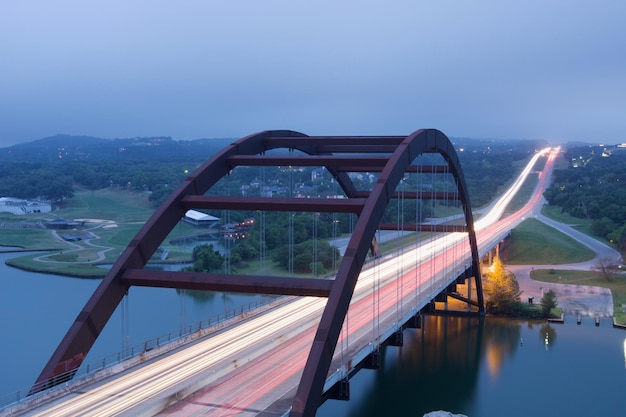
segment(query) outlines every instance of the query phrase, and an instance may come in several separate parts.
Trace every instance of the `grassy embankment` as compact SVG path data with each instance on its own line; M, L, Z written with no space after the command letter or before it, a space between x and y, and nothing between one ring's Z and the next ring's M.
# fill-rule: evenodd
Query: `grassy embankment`
M50 213L17 216L6 214L0 215L0 223L6 223L0 233L0 246L17 246L26 250L42 251L35 254L15 257L6 262L10 265L28 270L63 275L87 277L102 277L106 271L96 265L113 263L153 212L155 208L149 203L147 194L143 193L109 189L96 191L77 191L74 198L70 200L62 207ZM56 230L57 235L80 232L89 232L97 237L88 241L68 242L57 237L53 230L32 228L26 229L9 227L11 223L22 222L44 222L60 218L98 220L86 222L86 229L77 230ZM163 244L170 252L169 261L189 260L190 253L172 245ZM171 232L170 238L193 233L192 227L182 223Z
M512 244L509 253L507 263L513 264L534 265L554 265L587 261L591 260L595 256L594 252L570 237L547 225L535 219L531 218L524 221L513 230L512 235Z
M555 265L580 262L591 260L595 256L593 252L573 239L546 225L534 219L527 219L512 232L512 245L506 263L511 264L542 265ZM569 284L598 286L608 288L612 291L614 304L614 313L617 323L626 324L626 314L623 307L626 303L626 274L615 275L614 281L609 282L597 272L588 271L550 269L539 269L531 272L531 277L536 280L544 282L555 282ZM542 214L562 223L570 225L580 231L597 239L591 229L591 220L575 218L561 212L558 207L543 206ZM520 190L508 206L506 212L509 213L521 208L527 202L537 183L537 177L531 174ZM540 165L536 169L543 169ZM538 164L543 162L539 159Z
M594 253L573 239L534 219L528 219L519 225L512 233L512 243L509 256L506 263L510 264L543 265L555 265L587 261L594 258ZM623 305L626 305L626 274L616 274L613 281L609 282L599 273L592 271L551 269L536 269L531 272L531 277L536 280L544 282L598 286L610 289L613 295L614 313L617 323L626 324L626 316Z

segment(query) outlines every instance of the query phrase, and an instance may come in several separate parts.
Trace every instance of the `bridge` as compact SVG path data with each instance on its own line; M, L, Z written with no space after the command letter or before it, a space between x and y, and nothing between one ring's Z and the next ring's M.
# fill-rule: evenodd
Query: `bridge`
M267 131L241 139L214 156L187 178L152 216L118 259L78 316L31 390L30 404L41 404L41 415L108 414L146 415L175 414L220 415L224 414L314 416L320 403L328 398L349 399L349 378L361 369L379 367L381 346L401 344L404 328L419 327L423 312L484 314L480 260L497 249L512 227L538 203L548 175L542 175L536 192L524 208L500 221L503 212L543 152L537 154L507 193L474 223L465 181L454 147L443 133L428 128L406 136L364 137L310 137L294 131ZM146 352L119 365L113 381L96 378L70 382L105 325L131 285L284 295L270 306L236 319L205 337L182 350L173 350L159 359L162 348ZM224 273L155 271L144 268L189 209L222 210L230 217L255 215L260 225L259 265L265 273L266 213L285 213L289 274L237 275L227 266ZM351 232L335 273L322 277L315 270L319 267L317 229L319 222L338 223L337 219L350 224ZM280 170L290 180L286 196L241 196L242 189L233 185L235 172L242 167L257 169L262 184L269 168ZM341 190L324 196L296 196L293 178L300 167L322 168L329 181ZM307 277L297 271L294 252L296 214L310 216L313 234L311 272ZM395 235L403 244L388 250L381 250L385 233ZM445 222L437 222L427 217L435 210L458 213ZM48 403L55 393L67 394ZM550 170L552 158L548 159L544 173ZM72 387L69 394L57 387Z

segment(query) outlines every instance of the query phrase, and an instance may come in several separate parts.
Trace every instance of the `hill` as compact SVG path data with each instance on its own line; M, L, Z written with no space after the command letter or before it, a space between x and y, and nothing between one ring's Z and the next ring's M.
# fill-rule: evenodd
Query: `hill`
M41 162L91 160L127 159L138 160L160 160L167 161L206 158L231 143L233 139L220 138L216 139L176 140L166 136L156 137L142 137L122 139L106 139L89 136L79 136L61 134L0 149L0 162Z

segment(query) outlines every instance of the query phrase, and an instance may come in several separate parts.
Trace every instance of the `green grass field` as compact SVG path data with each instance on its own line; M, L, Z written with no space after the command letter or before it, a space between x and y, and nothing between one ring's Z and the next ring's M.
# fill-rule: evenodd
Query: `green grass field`
M94 191L77 191L72 199L67 201L62 208L52 213L58 217L73 219L78 218L102 219L125 223L132 222L145 222L155 209L148 200L149 194L141 192L109 189Z
M55 249L61 249L63 245L51 237L49 230L39 229L12 229L2 227L0 230L0 246L14 246L26 249L34 250Z
M8 264L28 270L65 275L90 277L103 276L106 271L95 265L105 263L113 263L139 230L155 209L148 200L148 194L130 191L106 189L97 191L77 191L74 198L66 202L59 208L49 213L32 214L20 216L11 215L4 213L0 216L0 246L17 246L26 250L40 250L45 252L23 256L16 255ZM98 237L87 244L83 241L70 242L57 238L52 230L33 228L15 228L11 225L26 223L46 222L55 219L93 219L107 221L106 228L104 223L90 223L86 229ZM58 235L76 232L72 230L56 230Z
M512 213L522 208L529 200L537 185L538 181L538 177L536 173L531 173L527 178L520 189L513 198L505 210L505 213Z
M515 228L512 233L512 243L506 263L512 264L537 265L551 265L581 262L591 260L595 256L594 252L571 238L535 219L527 219Z
M593 232L591 219L582 219L571 216L567 213L563 213L559 207L545 205L542 210L543 215L562 223L567 224L581 232L590 236L606 244L611 244L607 240L597 235Z

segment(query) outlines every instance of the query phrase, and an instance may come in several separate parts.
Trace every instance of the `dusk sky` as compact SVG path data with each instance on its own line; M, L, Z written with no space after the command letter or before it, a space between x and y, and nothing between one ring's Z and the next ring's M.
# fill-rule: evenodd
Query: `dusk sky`
M256 0L252 1L126 1L4 0L0 2L0 147L62 133L113 138L162 135L180 139L239 137L267 129L290 129L313 135L345 135L408 134L420 128L436 128L453 137L516 139L542 139L561 144L571 140L610 143L626 142L626 1L550 1L325 1Z

